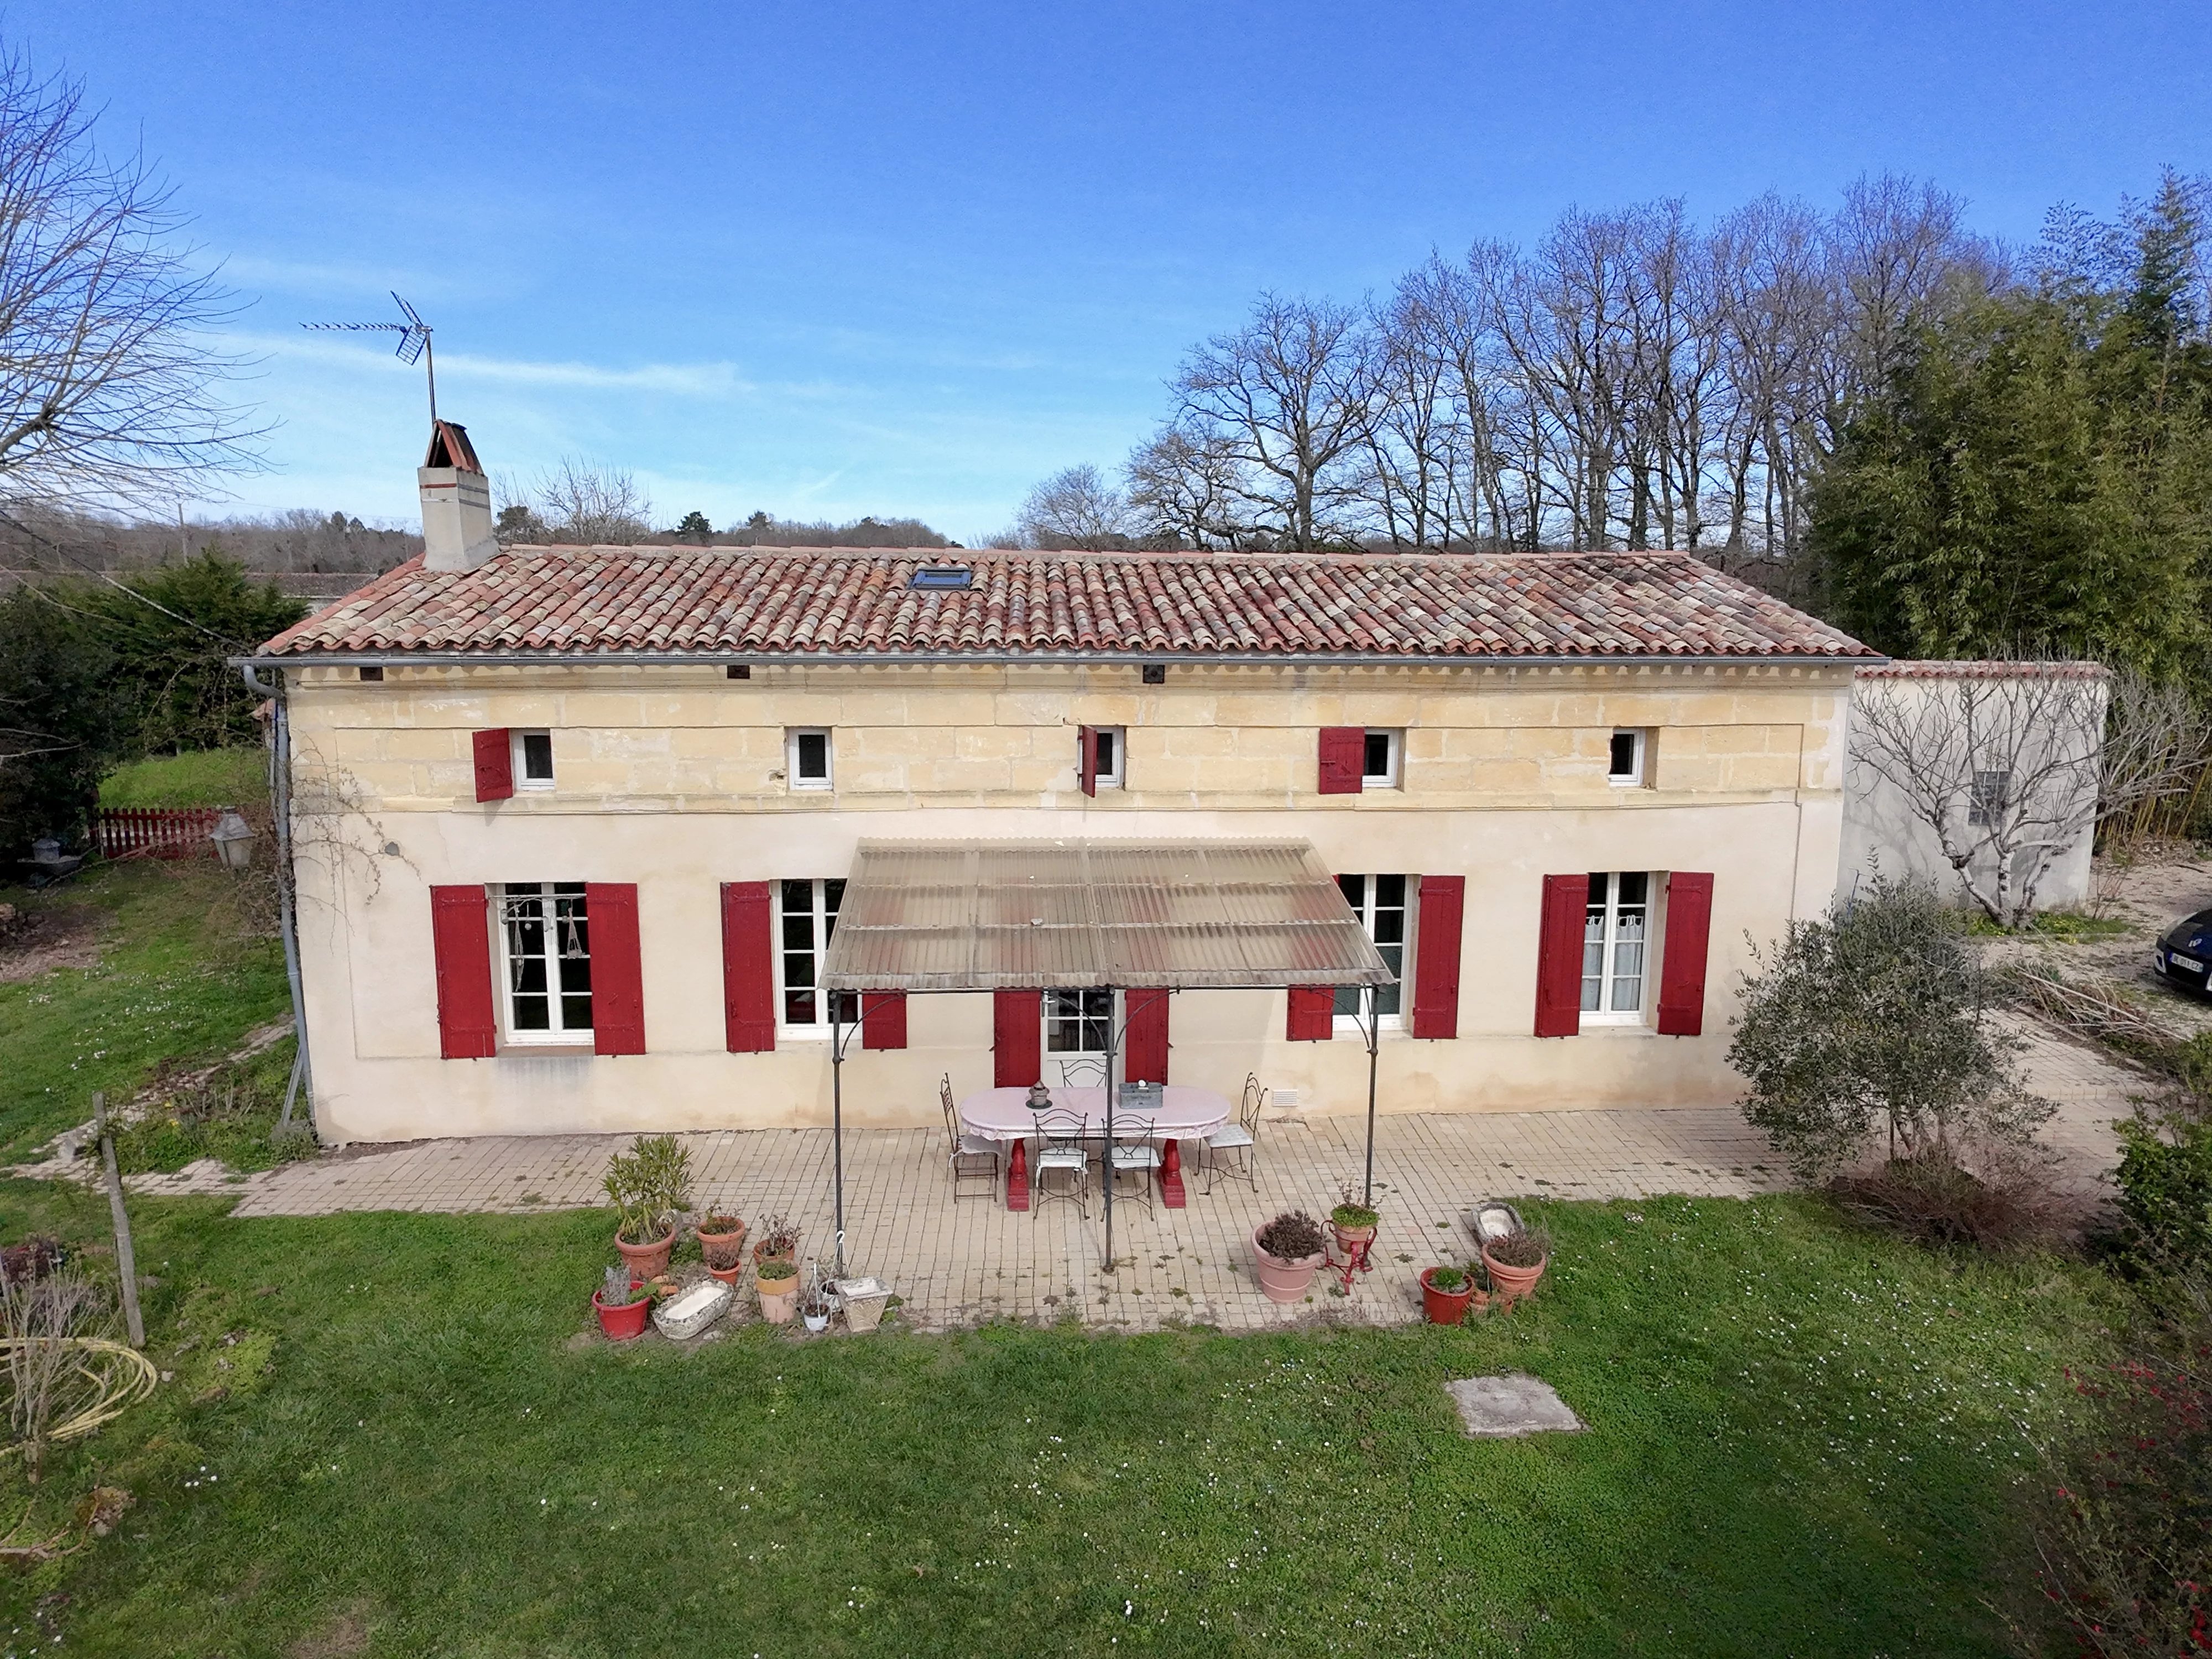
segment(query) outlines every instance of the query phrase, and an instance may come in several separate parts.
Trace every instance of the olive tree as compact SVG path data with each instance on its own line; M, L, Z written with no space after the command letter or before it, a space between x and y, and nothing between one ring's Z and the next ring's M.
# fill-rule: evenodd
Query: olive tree
M2023 1141L2055 1109L2023 1091L2012 1064L2021 1043L1990 1020L1990 990L1978 956L1929 883L1877 878L1854 898L1838 900L1821 918L1789 923L1784 938L1765 948L1753 945L1753 971L1743 975L1729 1061L1749 1083L1742 1110L1803 1179L1820 1179L1852 1161L1887 1129L1892 1156L1954 1158L1963 1139L1978 1134Z

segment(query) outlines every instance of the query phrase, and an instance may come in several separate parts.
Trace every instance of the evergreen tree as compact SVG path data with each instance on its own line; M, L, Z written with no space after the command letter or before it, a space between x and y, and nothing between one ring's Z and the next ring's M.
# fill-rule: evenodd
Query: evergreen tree
M46 836L78 846L97 799L100 780L119 749L112 653L82 612L53 596L25 586L0 599L0 858L11 861L27 855L32 841Z
M1884 396L1851 424L1814 490L1811 550L1826 614L1839 625L1893 654L1937 657L2057 653L2128 664L2159 679L2212 665L2212 350L2200 297L2203 225L2193 188L2170 176L2154 201L2130 214L2128 270L2115 276L2109 234L2064 222L2069 263L2046 270L2034 288L1972 300L1921 325Z

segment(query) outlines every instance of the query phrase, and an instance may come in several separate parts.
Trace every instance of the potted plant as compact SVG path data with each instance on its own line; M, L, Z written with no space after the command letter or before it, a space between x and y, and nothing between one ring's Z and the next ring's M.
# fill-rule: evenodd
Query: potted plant
M790 1323L794 1316L799 1285L796 1262L778 1255L757 1261L755 1273L756 1287L763 1319L771 1323Z
M1542 1230L1522 1227L1483 1243L1480 1256L1503 1307L1509 1307L1522 1297L1532 1295L1548 1263L1549 1236Z
M1256 1273L1265 1294L1278 1303L1295 1303L1306 1296L1316 1273L1326 1259L1326 1244L1319 1223L1303 1212L1286 1212L1260 1225L1252 1234Z
M689 1154L672 1136L636 1137L629 1152L611 1157L603 1187L618 1212L615 1244L637 1278L649 1279L665 1270L675 1240L677 1214L690 1208Z
M641 1336L653 1302L645 1285L634 1279L628 1267L609 1267L602 1288L594 1292L592 1299L604 1336L613 1341L629 1340Z
M779 1212L764 1216L761 1221L761 1234L751 1252L756 1267L771 1259L796 1263L799 1235L796 1226Z
M744 1260L744 1243L747 1231L746 1224L736 1214L714 1209L696 1223L694 1230L709 1273L724 1283L736 1285L741 1273Z
M1470 1304L1480 1294L1473 1273L1455 1266L1441 1265L1424 1269L1419 1275L1425 1316L1429 1324L1457 1325L1464 1322Z
M817 1273L810 1273L808 1284L799 1300L799 1311L806 1329L813 1334L826 1331L833 1309L833 1303L828 1285L821 1279Z
M1340 1251L1348 1256L1361 1256L1372 1244L1380 1222L1377 1210L1355 1197L1353 1185L1347 1181L1340 1187L1340 1201L1330 1212L1330 1225Z

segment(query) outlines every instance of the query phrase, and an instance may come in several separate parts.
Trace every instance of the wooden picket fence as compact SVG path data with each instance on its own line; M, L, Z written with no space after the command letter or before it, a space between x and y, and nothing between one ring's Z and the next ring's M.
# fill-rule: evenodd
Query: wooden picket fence
M99 850L105 858L152 857L175 860L214 853L214 846L208 837L227 808L102 809L98 811L96 826Z

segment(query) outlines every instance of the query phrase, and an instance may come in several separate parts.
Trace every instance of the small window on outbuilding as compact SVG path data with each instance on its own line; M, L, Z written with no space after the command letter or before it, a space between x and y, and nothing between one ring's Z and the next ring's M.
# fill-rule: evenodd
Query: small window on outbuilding
M2001 823L2008 806L2011 778L2010 770L1978 770L1974 773L1968 795L1968 824L1974 828L1990 827Z

